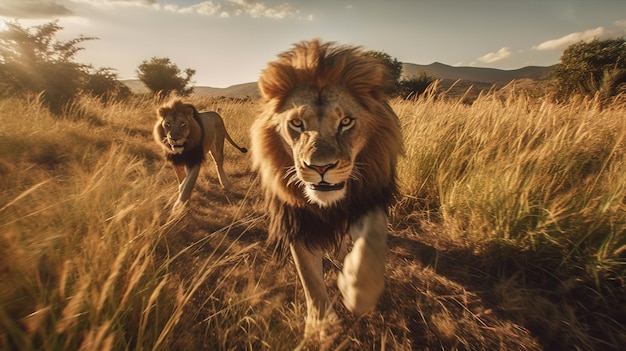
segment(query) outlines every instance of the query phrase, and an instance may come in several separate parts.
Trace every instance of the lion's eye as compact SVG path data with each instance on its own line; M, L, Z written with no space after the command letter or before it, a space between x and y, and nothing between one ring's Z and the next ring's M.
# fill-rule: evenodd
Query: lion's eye
M296 118L289 121L289 127L300 133L304 131L304 122L300 119Z
M186 122L182 122L181 124L180 122L180 127L185 127L186 126Z
M345 117L340 120L339 130L342 132L347 130L353 127L355 123L355 119L351 117Z
M166 128L171 128L171 124L169 122L165 122L164 125Z

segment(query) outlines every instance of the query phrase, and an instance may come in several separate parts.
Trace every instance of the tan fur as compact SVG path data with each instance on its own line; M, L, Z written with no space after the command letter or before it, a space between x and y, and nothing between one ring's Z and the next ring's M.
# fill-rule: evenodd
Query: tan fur
M153 136L158 145L165 151L168 161L173 165L179 184L179 196L175 205L175 209L185 204L189 198L197 177L200 165L204 160L207 153L211 155L215 163L220 184L227 190L231 184L223 169L224 156L223 149L225 138L236 148L244 153L248 150L238 146L232 139L226 130L222 117L214 111L198 112L193 105L185 103L181 99L176 98L156 109L158 119L153 130Z
M396 190L395 169L397 157L403 153L402 137L397 116L389 106L383 90L389 83L389 75L383 64L375 58L365 56L358 48L313 40L296 44L292 49L279 55L277 60L269 63L259 79L259 87L263 96L263 110L251 128L253 168L259 172L267 200L270 219L270 241L283 249L290 248L304 286L308 309L307 334L334 315L324 286L321 261L323 251L338 246L343 235L350 233L357 249L348 255L340 283L346 306L354 312L361 313L373 307L382 291L386 242L386 209L391 204ZM364 269L363 260L371 260L372 270ZM365 274L374 275L366 279Z

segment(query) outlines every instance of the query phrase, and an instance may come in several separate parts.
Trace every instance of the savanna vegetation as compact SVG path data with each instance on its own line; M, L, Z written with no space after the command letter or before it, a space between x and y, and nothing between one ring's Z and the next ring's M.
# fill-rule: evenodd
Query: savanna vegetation
M81 36L67 41L56 40L57 33L63 29L56 21L37 26L26 28L16 22L6 22L7 29L0 31L0 97L23 96L29 94L41 94L41 102L55 113L62 113L72 99L84 94L94 95L106 99L127 98L131 93L130 89L118 80L118 76L114 69L103 67L95 69L92 65L75 62L76 54L84 49L80 44L98 38Z
M613 97L618 94L626 92L626 41L622 38L601 40L595 39L590 42L578 42L565 49L562 55L560 64L556 66L551 75L554 82L554 93L563 100L573 94L586 95L598 95L605 99Z
M432 84L436 82L438 78L423 71L415 75L407 77L402 77L403 69L402 62L401 62L387 53L380 51L371 50L366 52L363 54L379 59L387 67L393 86L387 87L386 92L389 96L400 97L407 99L415 98L426 91Z
M267 225L257 177L250 169L249 157L226 145L226 170L235 187L227 192L221 189L210 163L201 172L187 213L173 218L169 213L177 194L176 178L150 135L160 97L128 95L118 85L114 71L75 64L72 58L83 38L61 43L54 41L55 24L27 30L15 24L0 36L0 207L0 350L286 350L301 347L306 309L303 293L292 262L277 263L264 245ZM386 291L375 310L359 318L337 305L343 324L329 349L416 350L620 350L626 343L626 112L618 83L614 95L584 94L567 97L531 97L511 89L482 94L469 105L462 98L431 92L412 99L395 98L391 104L402 122L406 152L398 167L401 195L391 212ZM188 99L200 109L219 110L232 137L244 146L249 146L249 128L259 108L255 101L192 96ZM65 67L72 85L56 88L19 65L28 58L45 74ZM337 297L335 267L329 257L326 276L331 295ZM98 94L93 86L103 87L112 95Z
M192 79L195 74L195 70L188 68L184 70L184 74L169 58L162 58L154 57L149 60L144 61L137 67L137 78L152 92L159 95L164 98L174 93L183 96L187 96L193 92L193 87L189 85L192 83Z
M250 172L248 157L226 146L226 170L236 187L230 192L221 191L211 166L203 170L191 202L193 206L183 217L169 218L169 210L176 196L176 180L150 136L157 101L146 97L111 104L85 96L75 101L61 117L48 111L40 96L0 99L1 134L0 143L0 241L0 349L40 350L207 349L292 349L300 343L306 310L302 291L290 261L284 267L276 263L264 245L266 226L256 176ZM386 291L376 310L358 319L340 308L344 329L334 346L339 349L448 350L550 350L554 349L617 350L626 342L624 286L626 249L625 119L622 104L599 110L592 100L579 100L563 105L511 95L506 100L494 94L481 97L470 106L450 99L393 100L392 105L402 120L407 152L398 169L402 195L392 212ZM254 101L196 98L191 101L200 108L220 109L232 137L248 144L248 129L258 107ZM328 283L332 287L337 276L329 263Z

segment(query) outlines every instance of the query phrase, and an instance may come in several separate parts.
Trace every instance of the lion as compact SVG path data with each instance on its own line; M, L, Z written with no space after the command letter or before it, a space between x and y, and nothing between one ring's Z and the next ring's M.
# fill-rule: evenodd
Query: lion
M176 98L156 109L158 119L153 130L153 137L165 152L167 161L173 166L179 183L179 195L172 210L176 211L187 204L199 173L200 165L206 160L206 154L210 153L216 166L219 182L224 189L230 189L231 183L223 169L224 157L223 147L225 138L233 146L241 152L246 153L247 149L236 144L227 132L222 118L217 112L211 111L198 112L192 104L184 103L180 98Z
M269 219L269 243L282 252L290 251L304 289L307 307L305 337L317 332L323 338L333 321L338 320L325 286L322 262L325 252L340 252L341 244L348 235L352 240L352 250L344 256L343 267L337 281L345 306L355 314L363 314L374 307L383 291L387 244L387 209L394 203L397 193L396 166L398 157L404 153L399 119L390 106L384 91L392 81L386 68L379 60L363 54L359 47L338 45L314 40L296 43L292 49L281 54L262 71L258 84L262 97L262 111L251 126L251 144L253 168L259 173L267 204Z

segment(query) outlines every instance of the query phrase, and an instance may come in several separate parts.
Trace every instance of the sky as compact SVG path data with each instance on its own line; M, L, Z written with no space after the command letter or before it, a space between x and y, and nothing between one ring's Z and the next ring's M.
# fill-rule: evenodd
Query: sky
M76 62L115 69L121 79L136 79L138 65L152 57L169 58L181 71L190 68L196 71L193 80L197 86L223 87L256 81L266 64L298 42L315 38L387 53L402 62L420 64L438 62L454 66L488 67L511 70L529 66L548 66L558 63L563 50L573 43L626 36L626 0L321 0L6 0L0 0L0 30L6 28L5 21L16 20L25 28L57 20L62 29L57 35L57 40L69 40L82 36L99 38L79 44L84 48L76 57Z

